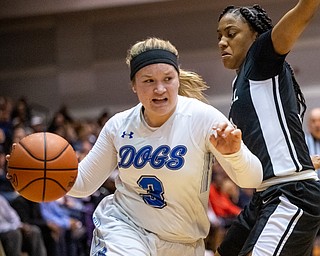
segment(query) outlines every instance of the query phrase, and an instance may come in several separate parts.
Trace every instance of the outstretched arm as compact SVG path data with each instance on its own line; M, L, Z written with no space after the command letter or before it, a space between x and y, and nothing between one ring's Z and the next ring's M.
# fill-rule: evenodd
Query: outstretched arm
M300 0L291 10L286 13L274 27L272 33L272 39L275 50L278 54L287 54L293 47L295 43L298 39L304 30L308 25L316 12L320 4L320 0Z

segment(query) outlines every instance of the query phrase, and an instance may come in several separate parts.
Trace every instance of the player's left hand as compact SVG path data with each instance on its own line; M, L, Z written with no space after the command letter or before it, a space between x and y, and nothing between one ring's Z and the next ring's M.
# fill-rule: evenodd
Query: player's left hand
M215 148L222 154L226 155L235 153L239 151L241 146L242 134L241 130L235 127L230 124L224 123L220 123L217 127L213 127L214 132L210 137L210 141Z

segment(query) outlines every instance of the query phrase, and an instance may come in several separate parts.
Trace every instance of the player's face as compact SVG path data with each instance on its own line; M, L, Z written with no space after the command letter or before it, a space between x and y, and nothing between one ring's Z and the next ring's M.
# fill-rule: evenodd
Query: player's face
M250 28L248 24L244 22L241 18L232 14L225 14L221 19L218 24L218 30L217 28L218 36L218 44L221 54L222 61L225 67L229 69L234 69L238 70L243 62L250 47L255 40L257 36L257 32L255 32Z
M133 91L136 92L140 102L142 103L145 109L144 114L145 119L148 124L153 127L158 127L168 120L175 110L177 102L177 98L179 86L179 77L178 73L172 65L162 63L158 63L149 65L141 69L136 73L133 85Z

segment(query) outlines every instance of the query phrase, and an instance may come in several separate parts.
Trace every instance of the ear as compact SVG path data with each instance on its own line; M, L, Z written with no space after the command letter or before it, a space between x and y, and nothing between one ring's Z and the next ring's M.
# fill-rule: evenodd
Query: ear
M136 90L134 86L132 86L132 90L135 94L136 92Z

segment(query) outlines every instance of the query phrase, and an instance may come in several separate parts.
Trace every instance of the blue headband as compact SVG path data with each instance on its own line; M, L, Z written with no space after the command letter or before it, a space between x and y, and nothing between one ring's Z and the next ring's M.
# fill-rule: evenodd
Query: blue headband
M178 58L175 54L169 51L162 49L151 49L153 50L148 50L139 54L133 58L130 62L130 67L131 71L130 76L131 81L135 75L139 70L148 65L159 63L164 63L172 65L177 71L179 74Z

